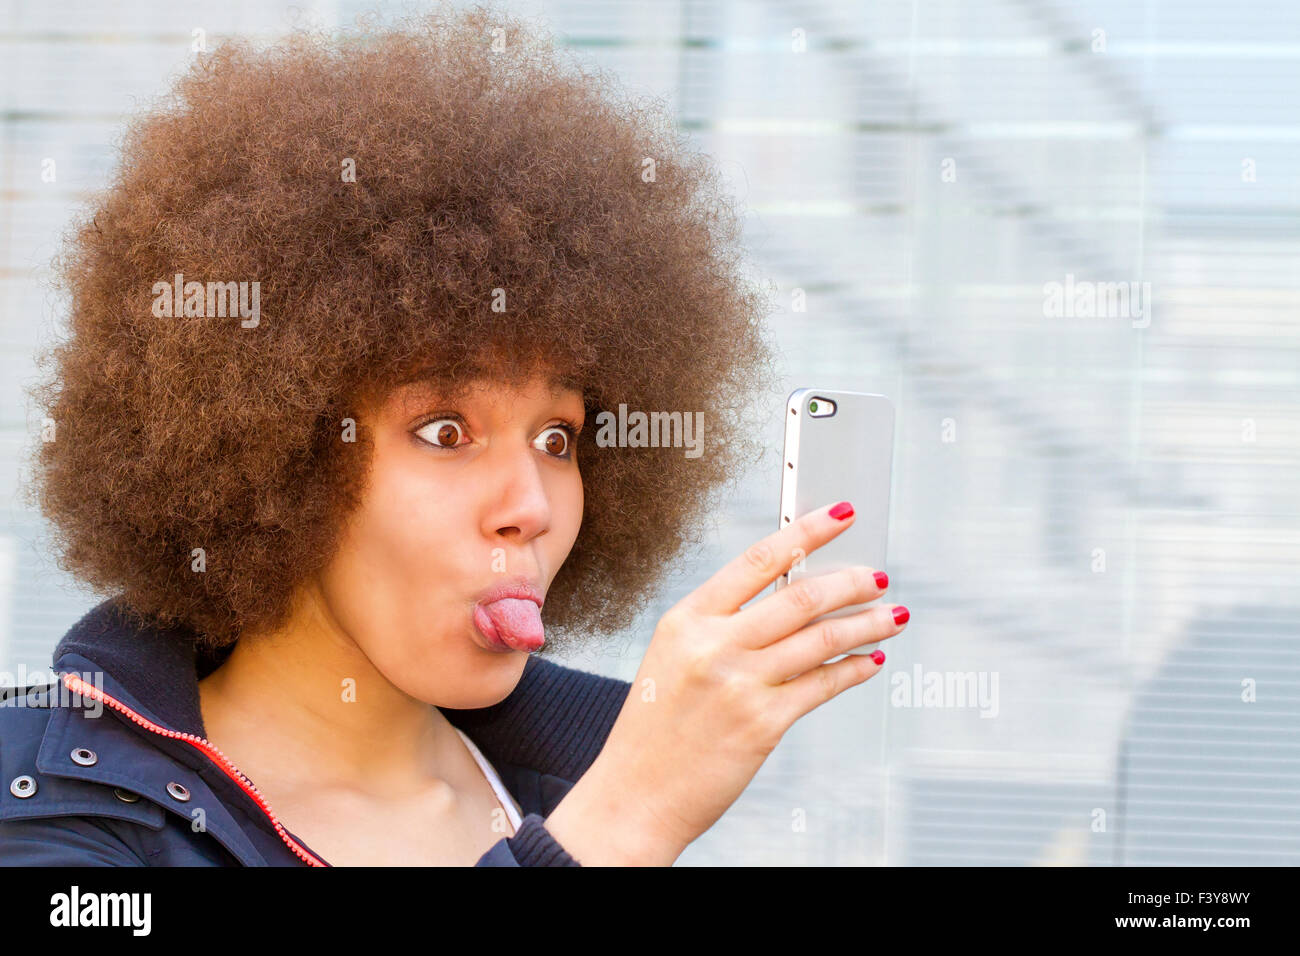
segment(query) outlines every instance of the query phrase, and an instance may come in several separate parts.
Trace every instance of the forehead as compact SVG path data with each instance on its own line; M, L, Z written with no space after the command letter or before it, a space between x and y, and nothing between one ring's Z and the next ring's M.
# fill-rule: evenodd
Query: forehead
M466 383L450 383L433 375L421 376L398 387L390 396L389 401L405 407L435 401L471 401L487 397L498 398L506 394L519 400L526 395L536 398L582 402L582 393L577 388L553 375L538 373L531 376L520 376L508 378L475 378Z

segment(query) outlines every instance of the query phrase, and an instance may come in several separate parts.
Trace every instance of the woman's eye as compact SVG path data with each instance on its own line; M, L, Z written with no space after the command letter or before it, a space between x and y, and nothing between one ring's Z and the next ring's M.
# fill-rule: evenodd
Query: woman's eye
M461 421L455 418L440 418L428 422L416 430L415 434L426 442L440 448L452 450L464 443L465 433ZM536 447L558 458L570 459L575 435L571 427L559 425L546 428L539 437Z
M463 434L459 423L452 419L438 419L425 424L416 432L427 441L439 447L452 448L458 445Z
M569 429L562 426L551 426L544 430L540 437L543 450L557 457L568 457L572 438Z

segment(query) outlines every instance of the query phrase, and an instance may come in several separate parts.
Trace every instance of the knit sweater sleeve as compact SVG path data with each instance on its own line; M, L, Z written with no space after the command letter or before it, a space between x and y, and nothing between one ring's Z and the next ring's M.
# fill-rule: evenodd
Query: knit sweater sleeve
M543 818L536 814L528 814L523 819L515 835L499 841L477 862L476 866L564 866L577 867L581 864L566 851L544 826Z

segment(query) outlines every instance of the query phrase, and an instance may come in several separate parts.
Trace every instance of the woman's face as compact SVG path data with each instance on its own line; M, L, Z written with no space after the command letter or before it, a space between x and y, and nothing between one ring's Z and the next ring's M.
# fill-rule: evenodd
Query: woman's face
M520 387L478 381L464 398L452 401L429 385L404 386L368 415L375 441L372 470L363 503L346 527L340 549L319 580L324 609L388 682L418 700L450 708L478 708L499 702L515 688L529 651L495 646L488 634L494 630L523 649L538 634L537 604L519 596L494 603L490 588L532 585L540 601L572 548L581 524L584 499L573 434L584 422L583 401L577 390L555 391L541 378Z

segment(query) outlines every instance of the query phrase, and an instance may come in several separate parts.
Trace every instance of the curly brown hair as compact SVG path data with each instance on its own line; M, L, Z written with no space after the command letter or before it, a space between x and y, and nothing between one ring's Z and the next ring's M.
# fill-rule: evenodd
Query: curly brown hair
M453 395L477 377L521 382L535 369L582 393L588 413L617 408L704 413L706 454L688 458L680 448L597 447L595 426L582 429L578 444L586 506L579 537L544 602L548 628L608 631L629 623L682 545L698 542L710 497L760 450L746 413L773 360L762 329L771 301L767 290L745 278L739 246L740 216L710 162L689 148L661 103L614 94L609 76L580 67L542 31L487 8L434 13L355 36L301 30L270 46L234 39L197 60L162 101L129 123L114 179L74 225L55 270L72 306L67 335L40 358L53 372L31 391L57 430L34 450L35 499L52 523L60 566L147 620L187 626L207 647L228 647L242 634L283 623L295 588L329 562L347 514L361 501L372 448L362 403L418 378L430 378ZM157 317L154 286L179 274L189 281L260 283L260 323L248 328L237 318ZM191 570L195 548L204 549L206 571ZM356 419L355 442L342 439L347 419Z

